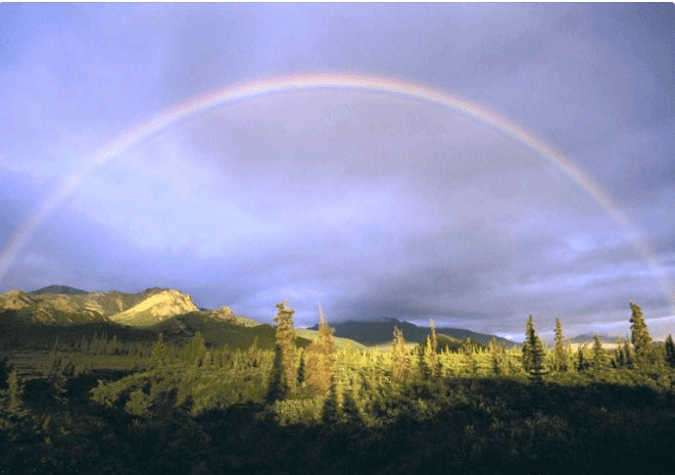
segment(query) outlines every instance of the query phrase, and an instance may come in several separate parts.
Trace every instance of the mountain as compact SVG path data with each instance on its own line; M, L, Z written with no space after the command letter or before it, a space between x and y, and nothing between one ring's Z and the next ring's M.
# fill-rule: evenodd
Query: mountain
M0 313L6 318L10 317L28 322L64 325L93 322L109 321L132 325L148 326L171 316L198 310L190 297L176 290L156 288L147 289L140 293L124 293L116 291L104 292L87 292L63 286L51 286L28 293L18 290L12 290L4 294L0 294Z
M354 340L368 346L391 343L393 336L394 327L401 329L407 342L423 342L431 332L428 327L420 327L408 322L403 322L393 318L385 321L359 321L349 320L332 325L335 329L335 336ZM508 347L516 345L514 342L497 336L474 332L467 330L443 327L435 329L438 335L444 335L450 339L439 339L444 346L455 347L463 341L469 338L484 345L489 345L492 338L496 338L498 342ZM318 330L318 324L309 329Z
M79 289L67 286L59 285L51 285L46 287L36 290L29 292L29 294L62 294L69 295L88 294L89 292Z
M274 349L276 328L241 316L234 315L230 308L224 307L214 310L198 309L190 296L174 289L151 288L139 293L105 292L88 292L64 286L50 286L31 292L12 290L0 295L0 340L6 340L12 346L27 344L32 346L49 348L55 337L74 342L104 333L125 340L153 341L160 332L165 334L167 341L179 343L190 339L199 330L208 344L218 347L226 344L232 348L246 349L254 342L262 349ZM296 346L303 347L309 345L313 336L311 330L296 336ZM361 346L354 342L339 342L357 347Z
M594 342L594 334L581 334L574 337L569 340L571 343L582 344L588 344L592 345ZM599 335L599 340L600 338L601 343L611 344L616 343L616 336L612 337L607 335ZM623 342L624 337L621 337Z
M120 312L108 317L111 321L132 326L151 326L168 318L178 315L194 312L199 310L195 305L190 296L176 290L162 290L148 296L137 304Z

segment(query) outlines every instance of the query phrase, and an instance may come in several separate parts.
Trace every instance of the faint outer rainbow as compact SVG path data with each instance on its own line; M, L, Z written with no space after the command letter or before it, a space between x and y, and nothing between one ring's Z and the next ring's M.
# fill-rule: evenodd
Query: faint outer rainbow
M389 95L397 95L437 104L475 119L490 126L532 149L552 163L581 187L603 207L613 220L623 228L639 254L648 262L668 299L675 314L675 294L667 278L647 244L597 182L545 142L506 119L481 107L440 91L414 84L383 78L344 74L309 74L251 81L241 85L208 93L186 102L167 112L161 114L124 134L120 139L99 151L84 168L66 177L61 186L49 195L45 201L19 228L0 257L0 281L15 257L34 232L63 200L78 188L87 174L93 169L105 163L138 141L194 113L230 102L277 92L314 89L339 89L362 90Z

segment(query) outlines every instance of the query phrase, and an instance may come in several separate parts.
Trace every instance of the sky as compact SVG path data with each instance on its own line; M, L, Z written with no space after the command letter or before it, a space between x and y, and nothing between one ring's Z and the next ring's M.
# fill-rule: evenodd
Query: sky
M675 332L675 219L675 5L655 4L446 4L307 4L0 4L0 11L0 292L59 284L94 291L138 292L150 287L176 288L190 294L200 308L230 307L235 313L271 324L276 303L288 298L298 327L316 324L320 301L328 321L397 319L473 330L522 340L530 313L541 336L549 337L559 316L567 336L588 333L628 335L631 300L642 306L653 337ZM407 90L322 85L316 75L407 85ZM408 92L414 88L469 105L464 110ZM204 106L201 98L233 90L250 91ZM305 87L284 87L290 78L309 78ZM553 156L527 144L534 140Z

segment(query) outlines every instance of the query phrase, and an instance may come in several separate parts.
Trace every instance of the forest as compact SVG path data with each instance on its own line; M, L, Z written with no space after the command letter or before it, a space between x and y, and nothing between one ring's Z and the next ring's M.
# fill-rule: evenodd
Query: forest
M444 346L431 320L429 335L424 343L407 344L401 330L395 329L390 348L336 347L332 328L320 313L318 337L309 343L297 337L289 302L277 303L275 337L271 345L255 341L246 348L212 344L198 331L188 338L141 331L56 331L56 327L34 325L22 331L43 337L19 338L3 327L0 342L0 474L144 474L369 473L560 474L564 473L637 474L673 473L675 465L675 348L670 334L664 344L652 341L640 305L630 303L631 336L605 348L596 334L594 344L573 350L565 338L561 319L556 319L555 342L549 349L540 339L532 316L526 321L524 344L507 349L495 340L488 346L467 339L460 347Z

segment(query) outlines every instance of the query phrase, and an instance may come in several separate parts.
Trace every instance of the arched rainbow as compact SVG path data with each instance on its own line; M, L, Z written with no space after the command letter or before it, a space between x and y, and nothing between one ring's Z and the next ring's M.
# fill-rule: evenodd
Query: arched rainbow
M168 112L161 114L124 134L119 140L101 150L93 157L85 168L69 176L22 225L14 235L0 258L0 281L5 274L14 258L30 237L52 211L68 196L75 191L90 170L103 164L136 142L192 114L219 105L279 91L314 89L340 89L363 90L392 95L398 95L436 104L461 113L488 125L534 150L542 157L547 159L581 187L603 207L613 220L627 232L637 251L651 266L662 289L668 298L675 314L675 295L668 280L646 242L633 228L626 218L598 183L544 141L507 120L481 107L440 91L407 82L402 82L383 78L344 74L311 74L253 81L242 85L205 94L182 104Z

